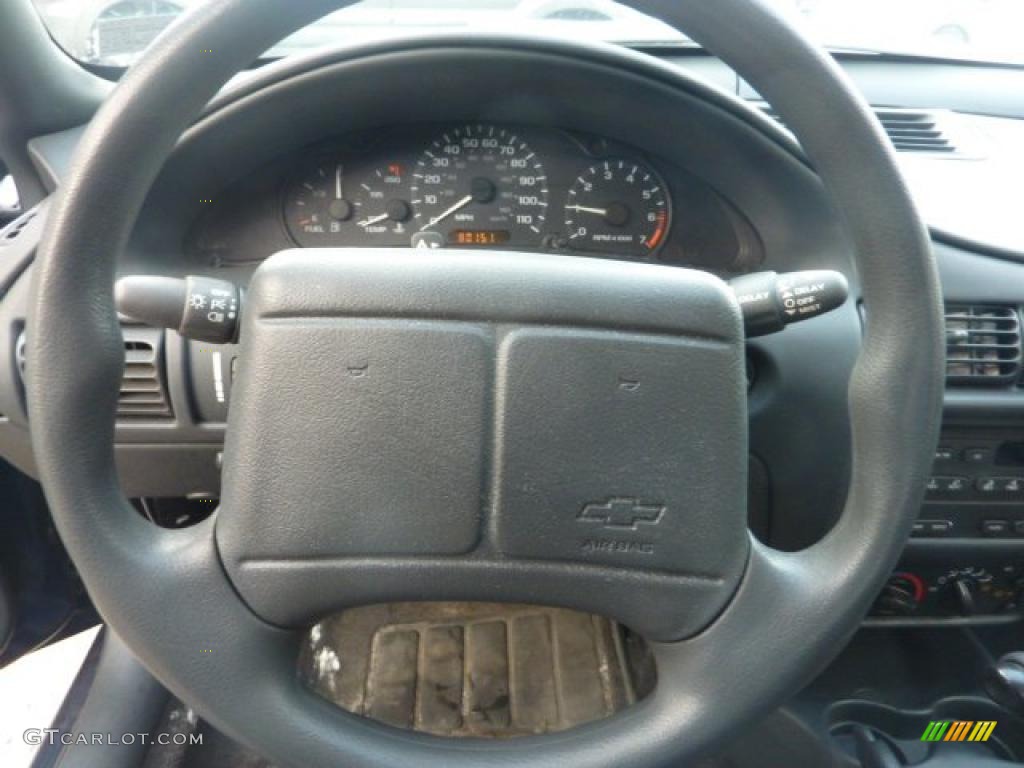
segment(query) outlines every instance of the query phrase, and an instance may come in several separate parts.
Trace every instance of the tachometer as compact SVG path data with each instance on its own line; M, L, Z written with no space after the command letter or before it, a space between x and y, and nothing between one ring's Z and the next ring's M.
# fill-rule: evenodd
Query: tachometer
M489 246L535 246L539 244L548 206L548 184L541 161L515 130L484 124L472 124L449 130L431 144L416 163L410 188L411 202L415 213L413 242L417 245Z
M644 257L653 254L665 240L670 224L670 207L664 185L653 170L636 161L624 159L607 159L588 168L575 181L569 191L565 212L565 224L570 248L587 251L598 251L626 256Z

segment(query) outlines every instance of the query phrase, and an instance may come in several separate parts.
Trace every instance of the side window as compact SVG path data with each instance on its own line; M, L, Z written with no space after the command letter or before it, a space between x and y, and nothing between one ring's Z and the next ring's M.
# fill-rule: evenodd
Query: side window
M0 227L17 217L21 212L20 200L13 176L9 175L5 167L0 162Z

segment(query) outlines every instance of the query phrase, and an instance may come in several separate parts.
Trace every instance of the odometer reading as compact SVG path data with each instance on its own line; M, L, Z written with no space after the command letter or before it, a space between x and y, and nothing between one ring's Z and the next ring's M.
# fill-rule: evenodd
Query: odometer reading
M586 251L598 251L626 256L645 256L654 252L664 243L670 224L670 211L664 187L653 171L638 162L624 159L607 159L586 169L575 181L569 191L565 212L565 224L570 248Z
M458 245L480 245L484 246L493 245L499 245L507 243L510 238L510 232L507 230L474 230L458 229L450 232L448 238L449 244Z
M548 207L548 185L542 162L515 130L485 124L472 124L450 130L433 142L416 163L410 189L414 214L414 232L437 232L448 243L454 245L502 245L536 247L539 243Z

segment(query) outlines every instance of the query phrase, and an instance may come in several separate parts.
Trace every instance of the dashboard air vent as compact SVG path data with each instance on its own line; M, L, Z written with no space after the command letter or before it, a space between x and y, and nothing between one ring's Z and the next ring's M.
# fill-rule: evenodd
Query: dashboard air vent
M1001 306L959 306L946 307L947 371L947 382L951 384L1002 384L1014 382L1020 375L1022 353L1020 319L1016 308Z
M118 398L117 415L118 419L139 420L167 419L173 416L162 373L162 356L163 332L156 329L134 326L124 326L125 364Z
M931 153L950 155L959 154L959 148L950 135L945 124L944 115L949 115L939 110L911 110L891 108L875 108L874 112L881 123L894 147L898 152ZM777 112L767 104L762 103L760 107L764 113L785 127Z
M955 152L956 148L942 129L937 113L922 111L875 109L876 114L897 151L951 153Z

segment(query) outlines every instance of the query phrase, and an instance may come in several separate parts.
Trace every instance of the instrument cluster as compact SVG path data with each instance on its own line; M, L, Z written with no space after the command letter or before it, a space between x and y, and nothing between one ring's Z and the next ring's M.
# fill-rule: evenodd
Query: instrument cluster
M598 136L553 128L482 123L400 125L351 135L314 146L280 161L272 174L278 180L247 179L228 194L220 221L203 221L193 242L220 264L256 261L283 247L383 247L495 249L558 252L580 255L682 264L734 274L756 268L762 260L761 242L747 220L709 185L678 167L631 146ZM276 189L275 209L284 244L273 243L266 220L255 222L259 190Z
M645 257L656 253L671 225L671 206L664 182L653 168L635 155L590 156L566 138L482 122L441 128L426 146L419 147L416 138L353 156L343 150L318 157L291 183L284 202L285 220L289 233L300 246L363 245L406 245L419 248L454 247L501 247L613 253L628 257Z

